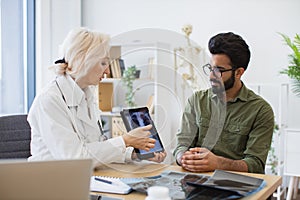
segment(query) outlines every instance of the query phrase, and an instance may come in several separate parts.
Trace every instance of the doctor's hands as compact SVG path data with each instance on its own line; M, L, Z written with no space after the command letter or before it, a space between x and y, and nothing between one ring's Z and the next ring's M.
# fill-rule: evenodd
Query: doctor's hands
M196 148L191 148L182 155L181 160L181 164L184 169L189 171L196 172L205 172L212 171L219 168L219 156L217 156L206 148L194 147Z
M140 127L136 128L127 133L122 136L126 146L127 147L131 146L132 147L148 151L155 146L155 139L151 138L149 138L150 134L150 130L152 127L152 125L146 125L148 126Z
M158 163L163 162L166 156L167 155L165 151L163 152L156 152L154 153L154 157L147 159L150 161L157 162Z
M167 155L165 151L163 152L156 152L154 153L154 157L148 159L146 160L156 162L158 163L163 162L166 156ZM132 155L132 160L138 159L136 152L133 152Z
M125 134L122 136L124 141L126 145L126 147L130 146L136 148L148 151L152 148L154 148L156 140L148 137L151 135L150 130L152 127L152 125L148 125L146 126L137 128L132 130L126 134ZM166 156L166 152L164 151L165 152L160 152L154 153L154 157L147 159L150 161L156 162L160 163L160 162L164 161L164 160ZM135 152L133 152L132 158L136 160L137 156Z

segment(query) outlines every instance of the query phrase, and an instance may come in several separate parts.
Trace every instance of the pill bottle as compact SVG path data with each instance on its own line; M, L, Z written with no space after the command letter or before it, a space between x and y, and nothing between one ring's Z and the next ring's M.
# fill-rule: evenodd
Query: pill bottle
M171 200L170 196L169 195L169 188L162 186L152 186L147 189L147 192L148 196L144 199L147 200Z

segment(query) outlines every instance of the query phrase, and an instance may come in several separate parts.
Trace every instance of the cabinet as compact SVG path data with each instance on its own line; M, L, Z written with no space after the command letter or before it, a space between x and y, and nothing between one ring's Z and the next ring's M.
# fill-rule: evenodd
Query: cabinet
M287 177L283 176L285 163L284 143L285 128L287 127L288 105L289 105L288 100L289 88L288 84L245 84L255 92L260 95L269 102L273 109L275 116L275 123L277 124L278 130L274 130L271 149L269 153L266 164L266 171L265 169L266 174L275 174L283 177L283 184L277 188L277 192L272 195L278 200L283 199L286 189L286 178Z
M113 102L111 96L112 98L113 92L113 83L111 82L106 82L102 83L99 83L98 90L98 101L99 109L102 111L111 111L113 106Z
M156 50L147 50L141 49L144 45L116 45L111 47L110 54L112 62L111 63L111 68L113 67L114 60L119 59L123 59L125 68L135 65L140 72L140 77L133 82L134 91L134 101L136 104L136 106L144 106L148 101L150 97L155 95L155 87L154 72L155 68L153 64L154 60L158 57L152 52ZM122 82L120 77L114 78L109 75L100 82L98 86L98 94L99 110L106 112L113 111L113 108L117 108L119 110L127 106L125 103L125 95L127 88ZM111 74L113 75L112 70L111 70Z
M149 99L153 99L153 104L155 104L157 99L157 95L160 90L160 84L156 75L160 73L163 69L162 64L166 64L165 60L165 56L160 55L163 54L158 50L168 48L168 45L160 43L148 43L146 44L130 44L114 45L111 47L110 54L112 60L120 58L124 61L125 68L135 65L138 71L140 69L140 77L133 82L134 101L136 104L136 106L145 106L149 100ZM98 92L99 110L106 112L112 111L115 107L118 111L127 106L125 103L125 98L126 88L123 84L120 78L115 78L107 77L102 80L99 84L98 88ZM171 55L169 52L168 59L168 67L170 67ZM167 77L161 77L165 80L167 80Z
M111 120L112 126L112 137L116 137L124 134L125 132L126 134L126 129L123 122L121 117L119 116L113 116Z
M300 163L300 150L298 146L299 144L295 141L300 141L300 130L290 129L286 129L285 131L285 135L284 140L285 138L284 153L285 158L284 175L292 176L290 178L288 190L287 197L288 200L292 198L293 192L295 197L298 192L299 181L300 173L300 167L299 169Z
M288 129L286 129L285 132L285 143L284 147L285 151L284 152L285 162L284 173L285 175L294 176L300 176L300 167L299 169L300 163L300 150L298 142L294 142L296 141L300 141L300 130Z

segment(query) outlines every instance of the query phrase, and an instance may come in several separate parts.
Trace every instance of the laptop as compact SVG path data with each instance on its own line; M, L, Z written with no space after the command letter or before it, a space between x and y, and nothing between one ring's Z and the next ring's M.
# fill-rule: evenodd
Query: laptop
M88 200L90 191L90 178L92 174L92 159L64 160L46 161L30 162L23 159L21 160L0 160L0 199L35 200L79 200Z

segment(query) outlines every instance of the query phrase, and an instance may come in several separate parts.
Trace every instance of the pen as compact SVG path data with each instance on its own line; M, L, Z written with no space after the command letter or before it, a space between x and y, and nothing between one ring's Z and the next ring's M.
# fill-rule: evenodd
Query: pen
M103 141L107 140L108 139L106 135L105 135L102 127L99 120L97 122L100 132L100 140Z
M104 132L101 125L99 120L98 119L97 123L100 130L101 135L104 135Z
M107 180L96 177L95 176L95 180L109 184L112 184L112 181Z

